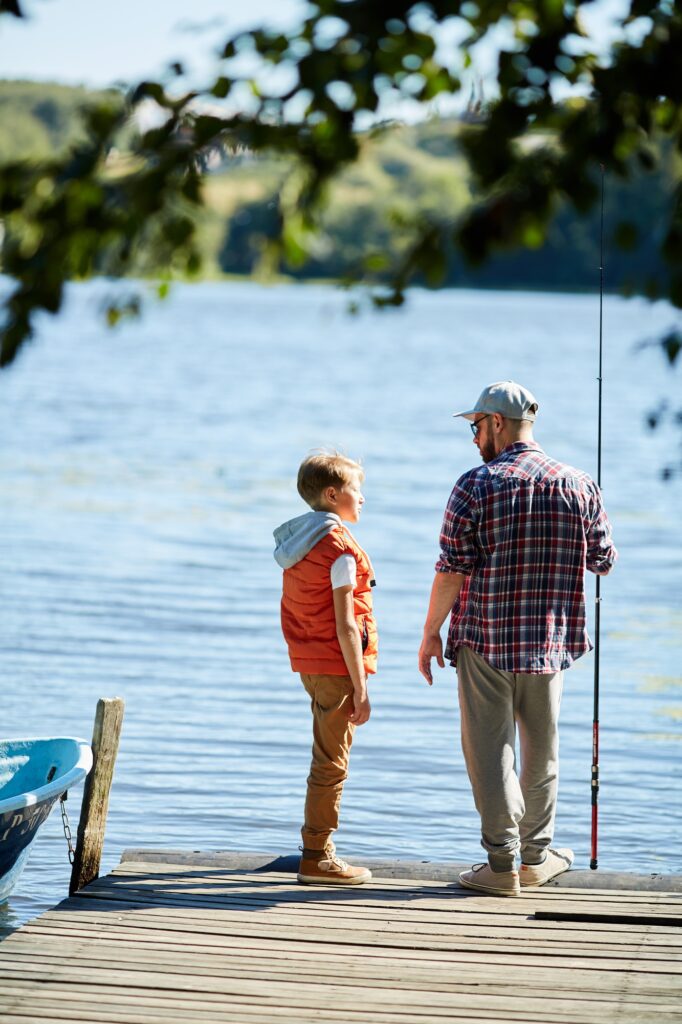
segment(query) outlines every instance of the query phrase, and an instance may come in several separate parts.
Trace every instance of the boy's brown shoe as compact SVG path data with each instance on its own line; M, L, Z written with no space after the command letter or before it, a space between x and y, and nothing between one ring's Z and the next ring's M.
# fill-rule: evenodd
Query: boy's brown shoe
M322 851L304 850L300 862L297 879L301 884L316 885L359 885L371 880L371 873L368 868L351 866L336 855L333 845Z

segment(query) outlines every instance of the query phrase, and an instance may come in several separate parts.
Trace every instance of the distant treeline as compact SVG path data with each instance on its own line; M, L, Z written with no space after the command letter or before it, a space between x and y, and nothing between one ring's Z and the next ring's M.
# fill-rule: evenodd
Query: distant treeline
M313 241L309 258L303 263L274 268L295 278L340 279L350 272L368 268L377 281L410 245L413 225L421 221L446 222L454 227L463 210L476 199L457 138L463 128L457 121L430 120L418 125L388 127L363 136L361 160L339 178L331 189L322 235ZM274 269L267 259L267 244L278 224L278 197L291 167L281 159L228 155L205 176L206 208L197 227L207 275L249 275ZM605 205L605 256L607 289L656 293L656 282L665 280L666 270L658 251L666 218L681 171L680 157L670 151L656 173L641 172L634 183L607 178ZM558 210L545 241L536 248L501 253L482 267L467 267L453 247L449 252L443 284L482 287L579 290L595 288L599 278L599 208L581 216L567 206ZM79 112L86 102L103 96L83 89L31 82L0 82L0 161L44 159L84 138Z
M94 92L82 87L65 86L55 83L42 83L27 81L0 81L0 162L5 163L23 159L47 159L84 139L85 135L80 113L85 105L106 95L116 102L123 102L121 95L113 90L105 92Z

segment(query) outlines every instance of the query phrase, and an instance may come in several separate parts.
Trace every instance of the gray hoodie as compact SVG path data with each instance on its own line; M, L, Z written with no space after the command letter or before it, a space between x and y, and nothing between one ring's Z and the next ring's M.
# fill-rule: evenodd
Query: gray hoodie
M283 569L289 569L303 559L321 539L337 528L343 525L339 515L326 511L310 511L284 523L274 531L276 546L273 557Z

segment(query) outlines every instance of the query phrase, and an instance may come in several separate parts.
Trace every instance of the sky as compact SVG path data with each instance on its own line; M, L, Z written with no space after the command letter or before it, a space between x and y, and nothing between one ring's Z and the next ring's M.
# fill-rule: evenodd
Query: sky
M26 0L25 9L32 16L24 21L8 17L0 18L0 76L4 78L26 78L102 87L120 80L131 82L161 74L170 62L181 59L197 73L205 70L207 77L215 64L212 53L233 31L259 24L280 25L296 22L298 13L305 11L306 5L302 0L226 0L114 0Z
M22 21L5 15L0 20L0 78L20 78L104 87L118 81L132 82L161 75L170 62L180 59L198 80L207 80L217 67L215 49L234 31L259 24L285 26L295 24L306 9L305 0L222 0L114 0L24 0L24 7L31 17ZM612 36L609 25L614 14L624 9L627 0L598 0L584 8L591 32L603 47ZM494 55L490 47L480 54L480 73L484 76L492 70Z

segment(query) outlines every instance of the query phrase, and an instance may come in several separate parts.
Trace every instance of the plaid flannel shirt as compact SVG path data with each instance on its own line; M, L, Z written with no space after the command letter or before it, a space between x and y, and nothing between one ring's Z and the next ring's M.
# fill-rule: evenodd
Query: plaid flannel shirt
M465 473L456 483L446 507L440 540L441 554L435 570L445 573L460 573L467 577L452 611L445 656L455 665L457 648L466 645L498 669L514 673L544 674L565 669L592 647L586 626L584 569L600 575L608 574L617 557L599 488L587 474L550 459L536 443L516 442L505 448L493 461Z

